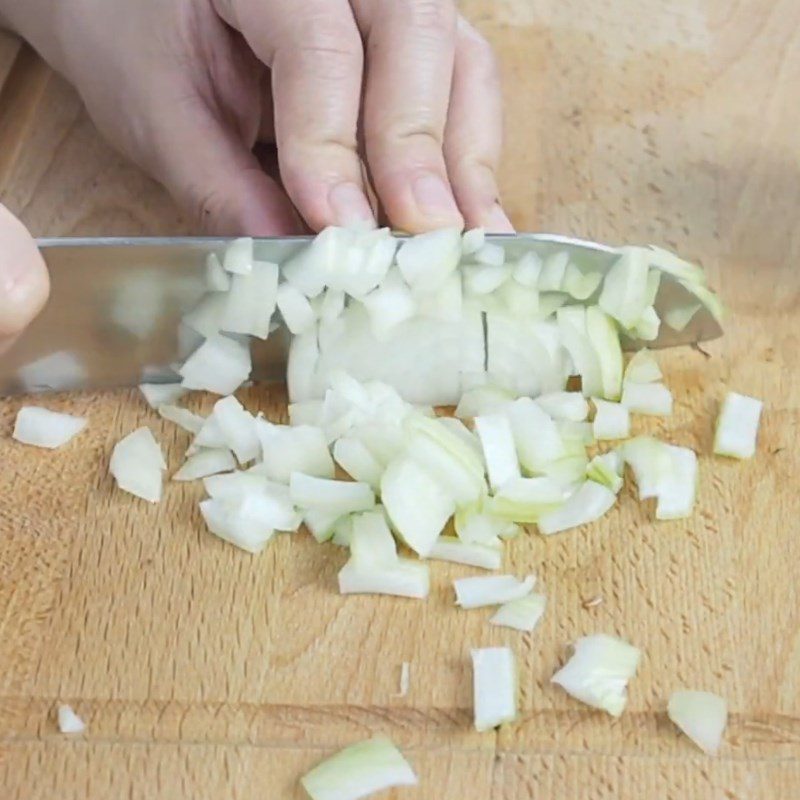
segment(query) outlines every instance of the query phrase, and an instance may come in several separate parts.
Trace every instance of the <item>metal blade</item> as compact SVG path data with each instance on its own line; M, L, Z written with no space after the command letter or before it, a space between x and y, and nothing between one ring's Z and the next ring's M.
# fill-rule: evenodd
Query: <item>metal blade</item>
M198 238L110 239L45 239L38 242L51 273L52 293L45 310L0 359L0 395L32 392L133 386L145 381L160 382L178 379L173 368L187 357L201 339L182 323L183 316L194 308L206 291L206 257L213 252L220 254L231 239ZM581 269L607 271L619 255L616 248L557 236L522 234L486 237L504 246L510 260L532 249L544 256L567 249L573 262ZM254 380L284 380L289 339L288 332L279 327L266 342L253 341ZM649 343L648 347L668 347L716 338L722 331L711 315L702 308L683 331L676 333L663 324L658 341ZM312 237L256 239L256 259L282 263ZM659 312L690 302L693 298L677 284L671 284L669 292L659 292ZM639 345L633 341L624 343L629 350Z

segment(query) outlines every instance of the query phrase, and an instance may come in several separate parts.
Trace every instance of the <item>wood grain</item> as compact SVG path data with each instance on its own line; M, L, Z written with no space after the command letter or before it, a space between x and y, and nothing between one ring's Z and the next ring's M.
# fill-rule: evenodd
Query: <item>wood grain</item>
M151 413L133 392L53 397L47 405L88 415L90 428L68 448L49 455L17 446L8 437L20 399L0 402L0 779L3 798L301 798L297 776L330 751L381 730L402 746L422 778L422 789L389 796L495 800L583 798L790 798L800 796L800 627L796 566L800 557L798 484L800 285L797 210L800 206L800 6L792 0L464 0L461 7L496 45L507 81L507 151L501 181L516 226L574 234L611 242L657 242L703 261L731 310L724 340L710 347L710 359L692 350L673 351L662 361L677 400L674 418L647 426L702 454L698 510L690 521L658 524L627 488L618 507L599 524L549 539L526 537L507 547L507 570L538 574L551 603L540 628L530 637L488 627L485 612L460 613L453 607L449 580L469 570L436 564L429 602L337 596L334 577L345 556L332 545L317 546L304 535L281 537L254 559L206 535L196 509L199 487L170 486L163 504L153 508L114 491L105 471L114 441L140 424L150 425L177 465L187 439ZM102 144L72 91L7 38L0 43L0 196L37 234L166 233L190 230L159 187ZM645 651L625 715L616 722L580 706L548 683L570 639L595 631L618 633ZM496 735L471 730L470 646L511 643L520 661L522 719ZM663 713L669 691L682 686L717 691L731 702L731 723L719 758L706 759L672 728ZM711 428L718 404L728 387L767 399L757 460L739 465L710 457ZM90 726L76 741L57 735L52 716L58 701L70 701ZM250 389L246 402L276 417L285 412L281 397ZM401 662L412 662L411 694L396 698ZM588 610L582 601L597 594L604 603Z

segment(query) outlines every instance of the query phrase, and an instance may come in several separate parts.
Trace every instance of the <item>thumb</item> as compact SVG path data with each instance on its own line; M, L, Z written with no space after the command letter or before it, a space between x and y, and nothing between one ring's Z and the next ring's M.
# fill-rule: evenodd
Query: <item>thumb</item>
M257 158L246 146L235 127L222 121L199 99L163 116L169 123L156 132L155 143L156 175L188 214L200 230L215 235L242 235L257 236L280 235L301 232L302 225L290 201L277 182L264 172Z
M34 240L25 228L4 206L0 205L0 351L35 318L46 302L49 292L49 278L45 264Z

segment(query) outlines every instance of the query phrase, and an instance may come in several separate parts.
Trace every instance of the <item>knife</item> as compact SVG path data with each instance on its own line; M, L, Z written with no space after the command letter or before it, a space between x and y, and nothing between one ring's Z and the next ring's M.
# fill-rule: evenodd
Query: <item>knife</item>
M0 396L22 393L134 386L142 382L167 382L179 380L175 369L201 341L181 320L206 293L206 257L211 253L221 254L232 239L212 238L71 238L39 240L38 244L51 273L51 296L46 308L0 360ZM487 235L487 241L502 244L510 261L533 249L543 258L565 250L579 269L607 272L619 256L618 248L560 236L537 234ZM290 335L281 325L264 341L252 340L253 380L284 381ZM703 306L680 333L662 324L658 340L646 344L653 349L708 341L723 333L716 319ZM255 239L255 259L283 263L311 240L311 236ZM657 307L660 317L671 308L684 307L695 299L675 281L662 281ZM636 349L642 342L624 341L625 349Z

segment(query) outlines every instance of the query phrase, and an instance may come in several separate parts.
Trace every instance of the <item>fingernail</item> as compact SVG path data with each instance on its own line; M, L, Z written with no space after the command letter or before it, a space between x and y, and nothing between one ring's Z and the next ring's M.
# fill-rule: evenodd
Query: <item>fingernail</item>
M499 203L495 203L491 209L486 215L483 221L483 227L490 233L512 233L516 231L505 213Z
M356 184L352 182L344 182L336 185L329 191L328 200L334 215L335 223L340 226L364 228L367 224L370 228L377 226L372 209L362 189Z
M438 218L444 218L451 222L455 218L460 218L460 213L452 193L446 182L439 176L433 173L425 173L417 178L412 185L413 196L422 215Z

